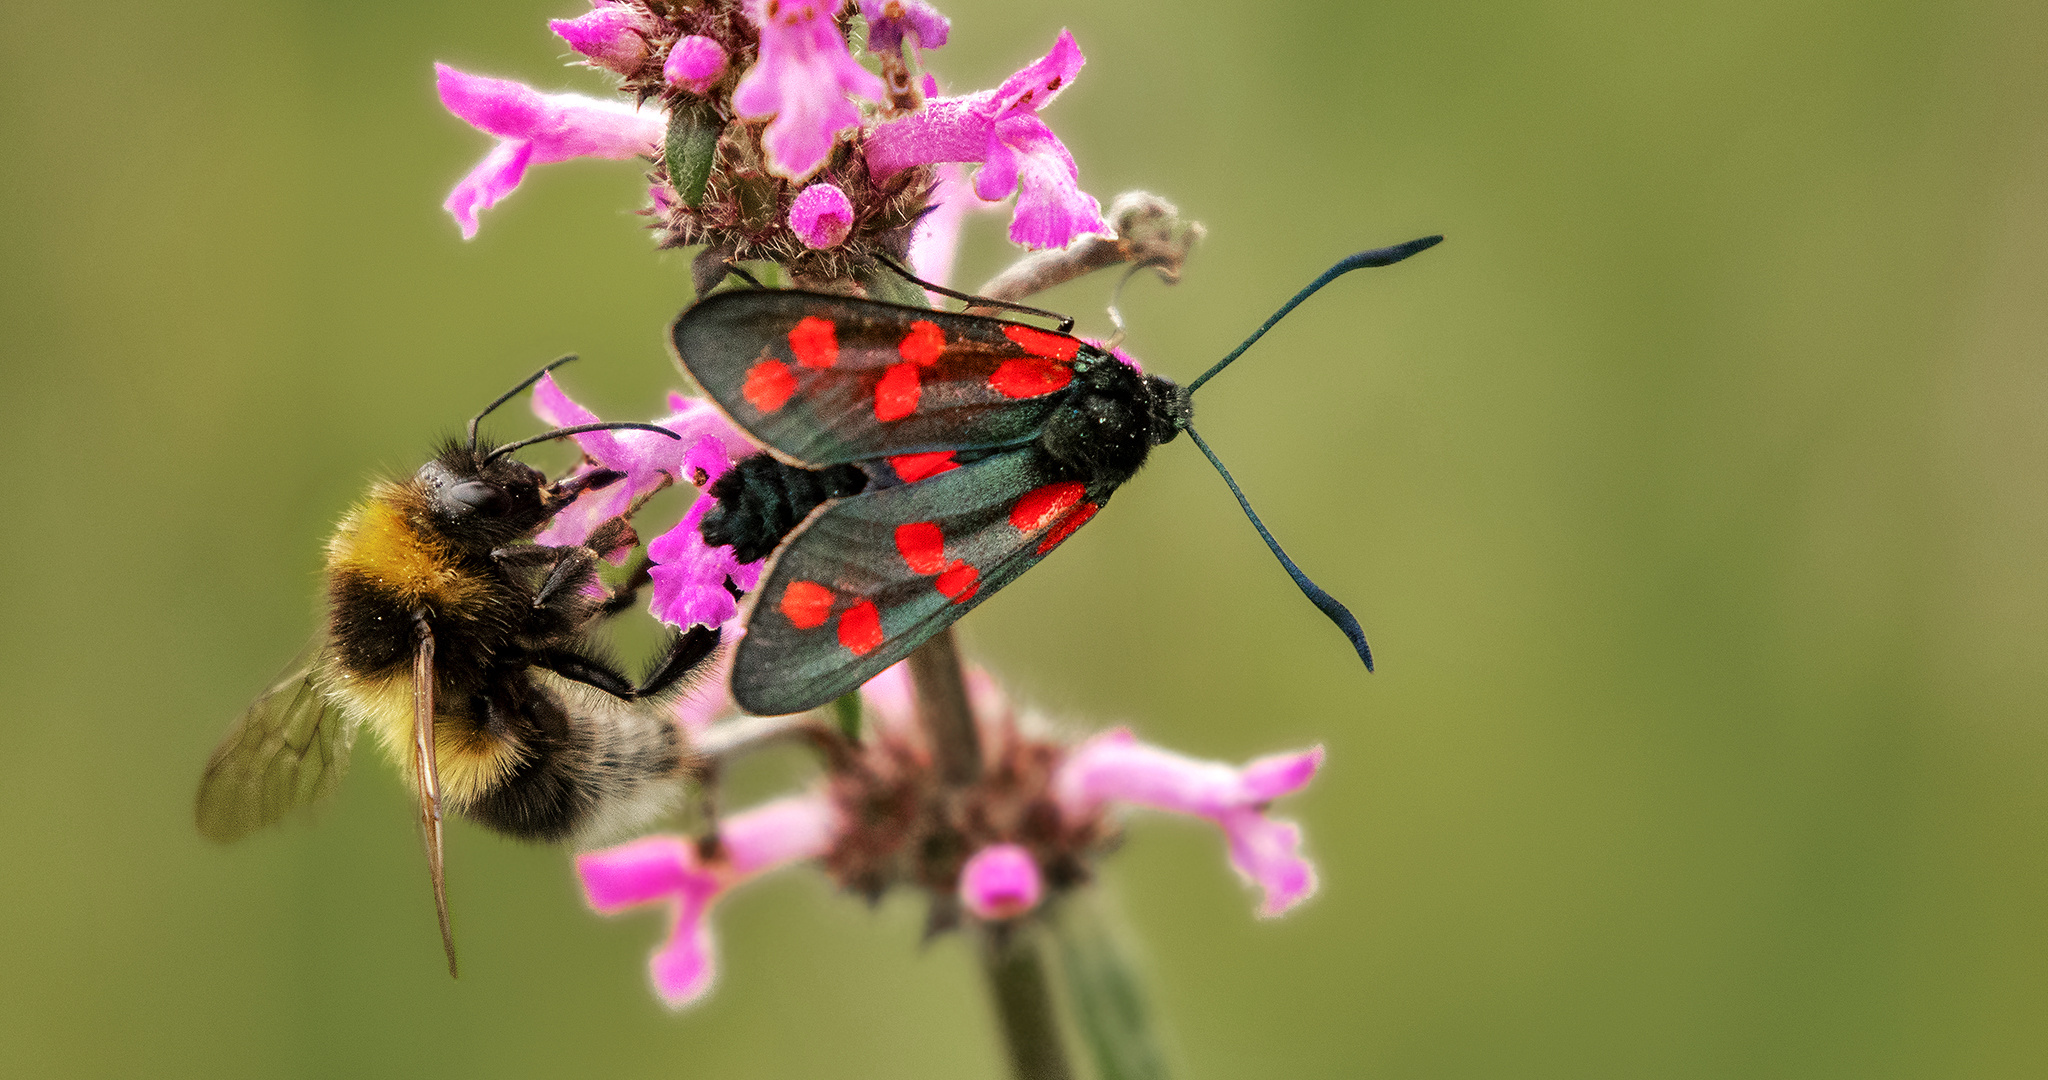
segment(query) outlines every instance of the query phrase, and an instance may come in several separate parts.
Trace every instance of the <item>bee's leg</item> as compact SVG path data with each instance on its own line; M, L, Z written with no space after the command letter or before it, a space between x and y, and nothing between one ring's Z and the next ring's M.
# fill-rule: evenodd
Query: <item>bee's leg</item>
M535 595L532 606L537 609L546 608L559 595L575 596L578 589L594 574L598 555L589 547L555 549L561 553Z
M636 696L636 687L624 676L599 660L565 649L551 649L531 654L530 663L568 679L588 685L622 699L630 700Z
M633 692L633 697L644 698L659 695L675 687L678 681L703 664L716 650L720 642L720 631L715 627L692 626L689 630L676 636L670 643L665 653Z

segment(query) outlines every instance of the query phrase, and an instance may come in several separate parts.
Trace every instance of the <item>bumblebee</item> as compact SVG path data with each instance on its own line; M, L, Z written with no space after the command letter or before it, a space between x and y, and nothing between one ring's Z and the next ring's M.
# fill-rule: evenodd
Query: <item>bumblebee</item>
M468 424L466 441L450 440L407 481L379 483L343 520L326 547L326 630L232 725L206 767L195 802L198 831L215 841L235 840L334 790L346 768L355 735L366 727L416 789L437 914L451 975L457 970L446 898L442 835L444 807L513 838L540 841L595 839L641 825L668 809L697 766L668 707L719 645L718 630L699 626L672 639L643 678L632 682L587 640L593 625L631 605L645 566L614 593L597 585L596 563L638 543L624 516L602 524L579 546L535 544L533 537L580 494L616 483L624 474L599 468L553 481L509 455L524 446L591 430L633 428L679 437L653 424L613 423L572 426L496 447L478 440L478 424L493 410L572 357L564 357L502 395Z

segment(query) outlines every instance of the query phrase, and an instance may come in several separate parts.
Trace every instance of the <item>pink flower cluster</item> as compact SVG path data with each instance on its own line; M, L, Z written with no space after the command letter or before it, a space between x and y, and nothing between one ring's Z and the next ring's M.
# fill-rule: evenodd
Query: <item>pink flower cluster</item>
M709 910L730 889L774 869L814 860L837 866L840 851L865 852L888 846L892 838L873 834L890 826L846 799L848 789L828 786L807 794L791 796L724 818L710 844L662 835L579 856L576 864L592 906L606 914L651 902L669 906L671 934L650 962L658 994L673 1007L689 1005L707 992L713 977ZM1306 787L1323 760L1321 747L1259 759L1240 767L1198 760L1138 741L1120 728L1063 750L1052 747L1057 763L1047 784L1058 815L1082 827L1117 805L1164 810L1208 819L1224 833L1232 866L1263 893L1260 915L1277 917L1307 899L1316 888L1313 867L1302 855L1299 827L1267 816L1270 801ZM993 922L1020 918L1034 911L1053 889L1040 843L1016 839L982 843L958 868L957 895L963 909L977 919ZM876 678L865 691L878 744L914 735L908 678L901 665ZM992 681L977 673L970 688L988 745L1028 749L1045 746L1017 733L1008 721L1009 705ZM1071 835L1100 835L1082 828Z
M1060 247L1082 234L1107 231L1097 200L1080 190L1074 157L1038 115L1078 73L1085 59L1071 35L1062 31L1052 50L991 90L957 97L934 97L909 115L888 114L889 87L855 59L839 20L839 0L709 0L706 9L736 8L745 15L727 41L685 32L641 0L593 0L592 11L550 22L551 29L590 63L624 78L646 105L537 91L516 82L471 75L437 64L439 92L448 110L501 141L456 187L444 203L468 239L477 233L479 212L508 196L531 166L586 156L619 159L656 156L668 127L664 108L718 94L744 119L767 122L759 140L771 172L798 184L824 168L842 137L861 130L866 136L854 144L878 182L916 166L946 163L979 165L970 190L984 203L1017 196L1009 237L1030 248ZM866 49L901 70L904 43L917 55L946 43L951 23L922 0L860 0L868 27ZM832 226L803 226L792 211L791 228L811 248L833 247ZM936 83L926 74L923 85L936 96Z
M669 415L653 422L681 436L679 440L641 431L598 431L572 436L593 466L623 472L626 478L597 491L587 492L555 517L536 539L545 544L577 544L602 522L627 514L652 493L678 480L706 489L738 459L755 451L754 445L709 402L671 395ZM730 547L707 548L698 531L698 523L716 500L702 493L681 522L648 543L653 596L649 610L664 621L677 626L726 624L737 615L736 603L724 584L729 578L744 591L755 587L762 564L737 562ZM599 417L568 397L549 374L533 390L533 408L542 419L556 427L595 422Z

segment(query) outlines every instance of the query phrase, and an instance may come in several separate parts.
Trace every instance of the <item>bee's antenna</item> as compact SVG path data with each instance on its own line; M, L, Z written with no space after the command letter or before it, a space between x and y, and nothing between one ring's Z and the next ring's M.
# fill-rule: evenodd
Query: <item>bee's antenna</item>
M554 369L577 359L577 354L567 354L551 362L501 395L485 407L482 411L469 421L467 428L469 450L474 453L477 447L479 423L483 418L518 394L536 383Z
M631 429L655 432L680 441L682 436L668 429L654 424L635 422L601 422L572 426L558 429L498 447L491 451L479 464L484 465L517 449L537 443L591 431Z
M889 256L878 252L874 258L902 278L926 290L977 306L1006 309L1058 320L1060 334L1070 333L1075 322L1074 318L1049 311L1012 302L960 292L929 282L917 277Z
M1306 597L1340 628L1347 637L1370 673L1374 668L1370 649L1359 623L1342 604L1307 577L1283 550L1253 510L1244 494L1216 455L1192 427L1184 429L1220 474L1262 538ZM1339 271L1333 271L1328 277L1334 277Z
M1234 350L1186 386L1190 395L1232 362L1296 307L1333 280L1356 269L1391 265L1436 245L1445 238L1440 235L1433 235L1389 247L1356 253L1338 262L1300 291Z

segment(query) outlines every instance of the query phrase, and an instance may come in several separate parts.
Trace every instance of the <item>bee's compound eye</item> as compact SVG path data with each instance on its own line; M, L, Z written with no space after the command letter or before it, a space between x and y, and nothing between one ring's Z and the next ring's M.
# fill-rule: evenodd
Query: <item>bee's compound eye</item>
M504 492L495 486L481 481L467 481L456 485L448 491L448 496L460 510L491 515L500 514L506 510L508 501Z

